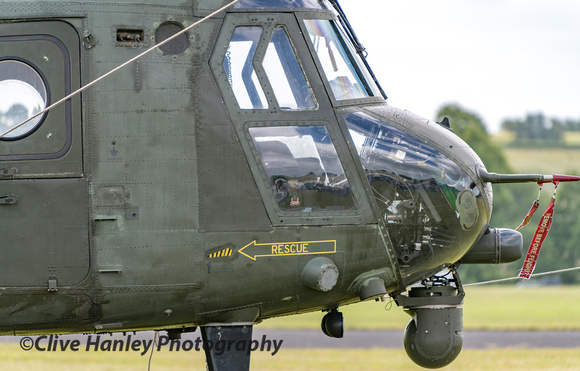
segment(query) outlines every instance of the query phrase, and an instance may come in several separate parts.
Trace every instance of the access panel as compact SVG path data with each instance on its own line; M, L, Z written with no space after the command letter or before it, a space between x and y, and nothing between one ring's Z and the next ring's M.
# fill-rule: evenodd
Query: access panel
M70 286L78 283L87 275L89 268L88 228L88 185L84 179L59 179L43 180L20 180L0 181L0 287L20 287L25 286L50 287L49 281L56 292L59 286Z

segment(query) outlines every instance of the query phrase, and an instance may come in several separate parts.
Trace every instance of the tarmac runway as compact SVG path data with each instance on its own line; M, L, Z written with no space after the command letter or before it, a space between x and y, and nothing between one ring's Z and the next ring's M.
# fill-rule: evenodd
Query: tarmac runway
M328 337L318 330L262 330L255 328L253 337L258 340L264 335L272 339L283 339L283 348L403 348L403 330L397 331L376 331L346 330L343 338L337 339ZM464 331L464 341L463 348L480 349L507 348L580 348L580 331Z
M274 341L284 348L389 348L403 349L403 330L398 331L374 330L346 330L343 338L339 339L327 337L319 330L300 330L262 329L257 326L253 331L253 339L261 342ZM464 349L525 348L580 348L580 331L464 331ZM62 342L71 339L77 339L82 344L94 343L97 337L104 339L122 339L126 342L147 341L154 339L154 331L124 334L116 333L111 336L107 334L99 335L59 335L58 339ZM182 335L183 342L189 339L192 344L201 336L199 331ZM0 336L0 342L20 342L24 336ZM37 343L46 348L49 341L48 337L46 336ZM164 336L166 332L160 331L160 336ZM39 337L32 336L32 342Z

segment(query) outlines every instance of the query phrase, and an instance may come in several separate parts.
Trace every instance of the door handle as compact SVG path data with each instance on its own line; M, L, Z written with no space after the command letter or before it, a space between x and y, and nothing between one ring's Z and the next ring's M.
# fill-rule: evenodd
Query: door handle
M14 195L6 195L4 196L0 196L0 206L5 205L13 205L17 204L18 200L18 198Z
M18 173L18 169L17 169L14 167L6 167L4 168L0 168L0 177L7 178L12 178Z

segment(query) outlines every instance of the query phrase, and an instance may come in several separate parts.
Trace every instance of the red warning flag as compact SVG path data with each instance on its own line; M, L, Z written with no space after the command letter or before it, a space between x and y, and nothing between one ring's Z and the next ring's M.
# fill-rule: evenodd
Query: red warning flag
M529 279L535 267L541 247L551 227L555 203L555 196L553 196L549 205L542 217L532 240L529 248L522 268L519 275L520 278Z
M515 229L516 231L522 228L527 225L530 221L532 217L538 208L539 206L539 201L537 200L535 200L532 206L528 212L528 213L520 225Z
M539 189L537 198L534 202L532 206L528 212L526 216L522 222L515 230L517 231L522 228L526 226L530 221L532 217L537 210L540 204L540 198L543 185L543 183L539 182L538 181Z

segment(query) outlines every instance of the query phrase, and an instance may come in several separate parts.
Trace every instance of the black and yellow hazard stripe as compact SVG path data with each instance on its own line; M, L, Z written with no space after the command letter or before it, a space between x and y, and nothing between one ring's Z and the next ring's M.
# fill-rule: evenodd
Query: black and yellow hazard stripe
M209 258L228 257L232 255L233 251L233 249L231 248L226 248L221 250L210 254L209 257Z

